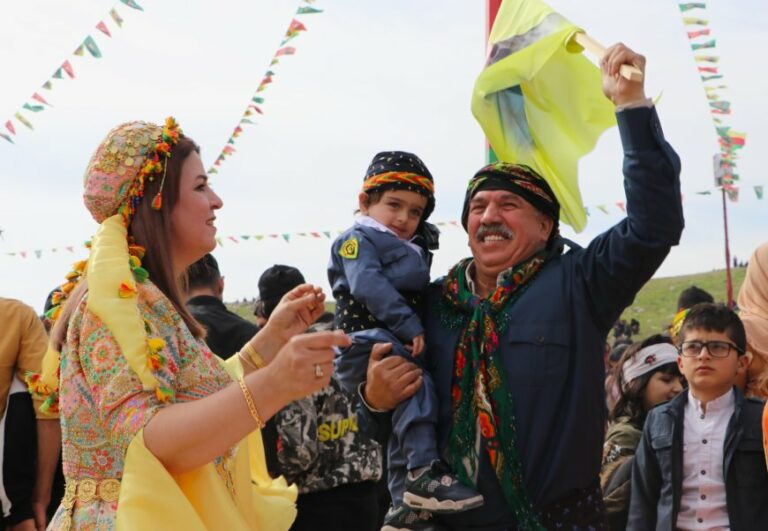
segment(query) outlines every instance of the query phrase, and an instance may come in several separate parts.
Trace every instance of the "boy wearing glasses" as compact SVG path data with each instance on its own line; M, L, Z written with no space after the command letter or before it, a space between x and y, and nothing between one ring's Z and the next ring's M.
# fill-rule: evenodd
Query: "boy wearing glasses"
M678 364L689 385L688 390L649 412L633 465L631 497L628 530L713 529L764 530L768 524L768 475L762 450L762 401L745 397L734 385L737 375L747 369L747 360L744 355L746 340L743 324L735 313L723 305L705 303L694 306L687 315L680 330Z

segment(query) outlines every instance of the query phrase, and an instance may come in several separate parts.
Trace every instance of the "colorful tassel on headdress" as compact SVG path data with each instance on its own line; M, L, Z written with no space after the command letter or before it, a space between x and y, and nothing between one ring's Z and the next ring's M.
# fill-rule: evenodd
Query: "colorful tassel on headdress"
M141 267L136 267L132 269L135 280L140 283L144 283L148 279L149 275L148 271Z
M151 206L154 210L160 210L162 207L162 197L161 192L158 192L152 201Z
M49 394L43 403L40 407L40 411L44 413L55 414L59 414L59 397L57 392L53 392Z
M160 386L155 387L156 396L159 402L164 403L168 402L174 398L174 391L168 387Z
M45 317L50 320L53 321L57 320L61 313L62 309L61 304L56 304L58 305L53 306L45 313Z
M137 295L137 291L135 287L129 282L122 282L119 287L118 293L119 297L125 299L134 297Z

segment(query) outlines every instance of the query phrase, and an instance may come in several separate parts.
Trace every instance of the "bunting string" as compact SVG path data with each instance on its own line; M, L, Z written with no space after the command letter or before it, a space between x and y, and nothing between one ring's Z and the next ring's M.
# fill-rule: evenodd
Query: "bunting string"
M724 99L721 92L729 88L724 84L713 85L712 82L725 78L719 68L720 57L713 54L717 42L709 25L709 18L702 18L697 15L706 15L707 6L705 2L695 2L693 3L678 3L686 33L698 72L703 85L709 109L718 138L719 152L715 159L716 185L725 190L731 201L738 201L739 188L736 184L740 179L735 167L740 151L745 145L746 133L734 131L726 121L726 117L732 117L732 104L728 99ZM755 186L754 191L759 200L763 198L763 186ZM704 49L707 53L694 53ZM699 26L694 30L690 26Z
M296 47L285 45L307 30L303 22L295 17L302 15L322 13L321 9L313 7L314 0L302 0L291 20L286 31L263 76L258 86L248 102L238 122L224 146L208 170L208 174L216 174L225 160L236 152L235 146L237 138L242 134L244 126L256 124L256 116L265 114L262 108L265 102L264 92L273 81L275 76L274 67L279 64L280 60L287 56L295 55Z
M14 120L29 129L34 130L33 124L22 111L29 113L40 113L53 106L37 90L30 97L35 103L29 101L24 103L19 111L15 112L12 118L6 120L4 124L4 131L0 131L0 136L8 142L14 144L14 139L17 135L17 129L14 124ZM75 70L69 59L65 59L55 70L53 74L41 85L41 90L52 91L54 87L54 80L75 79ZM102 57L102 53L93 35L88 34L71 54L80 57L84 57L86 52L93 58L98 59ZM124 20L114 6L107 14L116 27L122 27ZM113 37L104 17L93 27L108 38ZM122 4L139 11L143 11L142 7L133 0L119 0Z
M308 239L322 239L329 240L342 233L344 229L326 230L317 229L298 232L242 233L216 237L218 246L226 246L250 242L257 242L273 240L281 241L287 244L299 242ZM0 248L0 256L23 259L35 257L40 260L45 254L66 253L73 253L81 248L85 248L86 244L78 245L61 245L47 248L43 247L38 248L4 252ZM614 202L584 206L587 216L592 217L598 212L605 216L626 215L626 204L623 200ZM454 220L448 221L439 221L434 224L442 229L449 228L462 229L461 222ZM690 195L704 199L708 196L717 198L719 189L700 190ZM762 201L764 197L764 185L753 185L756 200ZM683 195L681 199L685 202L690 201L690 196ZM738 201L738 190L736 190L734 200Z

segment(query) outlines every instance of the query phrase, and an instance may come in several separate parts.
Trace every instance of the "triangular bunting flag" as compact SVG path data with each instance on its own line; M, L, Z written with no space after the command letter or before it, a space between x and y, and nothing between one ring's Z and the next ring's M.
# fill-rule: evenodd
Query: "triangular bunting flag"
M251 236L249 235L241 235L240 238L247 241Z
M706 26L710 23L707 19L703 19L694 17L685 17L684 16L683 21L685 25L697 25Z
M293 47L288 46L281 48L275 53L275 57L278 57L286 55L294 55L296 51L297 50Z
M40 259L42 255L42 250L34 250L34 253L37 259Z
M8 142L13 144L14 142L12 138L8 135L4 133L0 133L0 137L1 137L8 141Z
M322 13L323 11L319 9L313 7L307 6L300 6L297 10L297 14L301 15L302 14L309 14Z
M134 9L142 11L144 9L133 0L120 0L122 3Z
M278 64L279 63L279 59L277 58L273 58L269 65L270 67Z
M288 32L295 32L306 31L307 28L304 25L304 24L294 18L290 21Z
M700 191L695 193L698 195L711 195L711 191Z
M258 241L262 240L265 237L262 235L254 235L254 238Z
M90 35L86 37L83 43L91 55L95 58L101 58L102 56L101 52L98 47L94 39Z
M694 3L683 3L679 4L679 8L681 12L684 12L689 10L698 8L702 9L706 9L706 4L702 2L698 2Z
M288 233L283 233L282 236L286 243L289 243L290 239L290 234Z
M47 105L51 106L51 104L46 101L43 97L36 92L32 95L32 99L44 104Z
M122 17L119 14L116 10L116 9L112 8L109 13L111 17L118 27L122 27L123 21Z
M763 199L764 191L764 187L761 185L757 185L759 186L754 186L754 190L758 200L762 200Z
M39 112L44 110L44 106L40 105L34 105L27 103L23 104L23 108L32 112Z
M689 39L693 39L702 36L709 36L711 32L712 31L708 28L704 29L695 31L687 32L687 35Z
M710 66L706 67L698 66L698 71L702 73L708 73L717 74L718 72L718 68L716 67L712 67Z
M7 120L9 121L6 121L5 126L11 133L15 135L16 133L16 131L11 120Z
M253 121L248 118L244 118L240 120L241 125L242 124L254 124L257 123Z
M711 56L696 55L695 60L699 62L705 62L718 63L720 59L719 57L715 56Z
M74 79L75 77L74 71L72 66L68 60L66 60L62 63L61 67L67 74L71 79Z
M33 126L32 125L22 114L18 112L13 116L21 123L27 127L32 130L34 130Z
M62 69L63 68L58 68L55 72L52 77L54 78L61 79L63 78Z
M597 205L596 208L597 208L601 211L606 214L609 214L609 212L606 206L604 205Z
M616 202L616 206L623 212L626 212L625 205L625 203L623 202Z
M255 102L256 103L263 104L265 100L264 99L263 97L258 96L254 96L251 101Z
M109 37L111 37L111 33L110 33L108 28L104 22L105 21L100 21L96 26L96 28Z
M77 47L77 49L72 53L77 56L83 56L84 54L84 46L82 43L81 45Z
M692 50L696 50L703 49L712 48L716 47L716 39L712 39L712 40L702 43L691 43L690 45Z
M228 236L227 238L237 244L239 244L239 240L237 240L237 238L233 236Z
M331 237L331 232L329 231L323 231L323 235L325 235L329 240Z
M49 80L42 85L42 88L48 90L52 90L52 82Z

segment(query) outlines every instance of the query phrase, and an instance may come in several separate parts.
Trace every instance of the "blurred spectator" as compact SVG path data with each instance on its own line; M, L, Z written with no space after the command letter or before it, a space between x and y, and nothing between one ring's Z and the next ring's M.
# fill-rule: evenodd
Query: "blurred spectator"
M747 396L760 397L764 398L768 397L768 243L764 243L755 250L751 257L746 270L745 279L737 298L740 311L740 317L744 325L747 336L747 351L750 361L741 387Z
M211 350L222 359L227 359L242 348L259 330L257 326L227 309L223 302L224 279L220 273L217 261L210 253L191 265L187 272L187 307L196 320L203 324L207 332L205 340Z
M254 312L258 326L263 326L283 296L289 291L297 286L305 283L305 278L297 268L290 266L276 264L264 271L258 281L259 297L255 303Z
M678 298L677 305L677 311L688 309L699 303L714 303L714 299L712 295L706 291L694 285L693 285L681 292Z
M673 398L683 390L682 377L677 364L678 352L667 337L655 335L625 348L615 372L617 385L620 390L620 398L611 410L609 417L610 424L604 445L601 472L601 483L606 509L608 528L613 531L623 531L626 527L629 508L632 461L641 435L641 431L648 411L657 405Z
M606 404L608 411L612 410L620 395L616 374L620 359L630 344L629 342L621 341L617 341L609 353L606 362L606 379L605 383L606 399Z
M55 415L44 415L39 409L41 403L31 398L23 379L27 372L40 372L42 361L47 348L47 336L43 325L33 309L16 300L0 298L0 321L3 325L3 333L0 337L0 420L0 464L1 476L0 489L1 525L11 530L34 529L44 529L47 524L47 509L52 500L52 484L61 445L61 434L59 422Z

